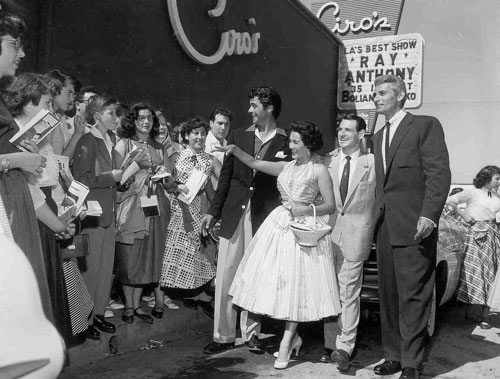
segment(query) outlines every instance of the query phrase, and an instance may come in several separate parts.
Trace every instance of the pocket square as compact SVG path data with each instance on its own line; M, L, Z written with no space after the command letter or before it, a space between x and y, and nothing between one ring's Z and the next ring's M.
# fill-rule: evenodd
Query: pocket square
M285 157L285 155L283 151L278 151L275 156L275 158L284 159Z

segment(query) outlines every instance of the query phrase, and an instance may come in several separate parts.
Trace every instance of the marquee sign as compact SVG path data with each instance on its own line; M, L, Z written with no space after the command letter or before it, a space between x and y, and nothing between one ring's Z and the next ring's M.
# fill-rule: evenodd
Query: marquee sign
M209 65L214 64L222 60L224 56L257 54L259 47L259 40L261 36L260 32L253 33L243 32L243 33L230 30L222 33L219 47L213 55L205 55L199 52L191 43L184 30L180 19L177 0L168 0L168 8L171 23L175 33L182 47L189 56L198 63ZM226 6L226 0L218 0L216 7L208 11L208 15L215 18L222 15ZM249 19L254 25L256 19Z
M422 79L422 64L424 40L419 33L342 41L345 45L341 49L339 66L337 102L338 108L343 110L356 109L372 110L376 108L373 103L374 95L374 88L373 83L376 77L381 75L392 74L399 76L405 81L407 88L407 100L404 108L416 108L421 105Z
M400 15L404 0L338 0L336 1L319 1L311 4L311 11L334 33L341 39L353 39L396 34L399 24Z

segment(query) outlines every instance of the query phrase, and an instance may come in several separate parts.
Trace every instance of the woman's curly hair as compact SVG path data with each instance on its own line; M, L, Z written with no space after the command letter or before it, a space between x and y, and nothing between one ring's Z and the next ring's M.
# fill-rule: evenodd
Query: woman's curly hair
M323 146L322 134L317 126L313 122L305 121L297 121L290 124L290 131L298 133L301 137L302 141L307 149L313 152L320 150Z

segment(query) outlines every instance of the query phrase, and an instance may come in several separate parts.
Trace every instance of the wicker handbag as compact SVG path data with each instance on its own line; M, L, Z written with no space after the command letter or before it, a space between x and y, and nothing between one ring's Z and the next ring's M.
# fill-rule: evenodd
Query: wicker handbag
M289 224L290 228L295 235L296 241L299 245L306 247L312 247L317 246L318 242L332 231L330 225L325 225L317 229L316 218L316 208L313 203L309 205L313 208L313 227L310 227L304 224L297 222L292 222Z

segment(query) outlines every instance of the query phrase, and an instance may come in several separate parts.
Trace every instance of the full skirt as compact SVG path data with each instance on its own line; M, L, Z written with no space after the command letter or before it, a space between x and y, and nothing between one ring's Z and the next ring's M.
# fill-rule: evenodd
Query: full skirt
M323 237L315 247L304 247L297 244L293 232L289 227L290 217L289 211L280 205L269 215L257 231L244 255L236 274L229 293L233 298L233 303L245 309L254 313L267 315L277 319L300 322L313 321L339 314L341 309L337 279L335 273L334 260L330 236ZM327 216L317 217L319 223L326 224Z

